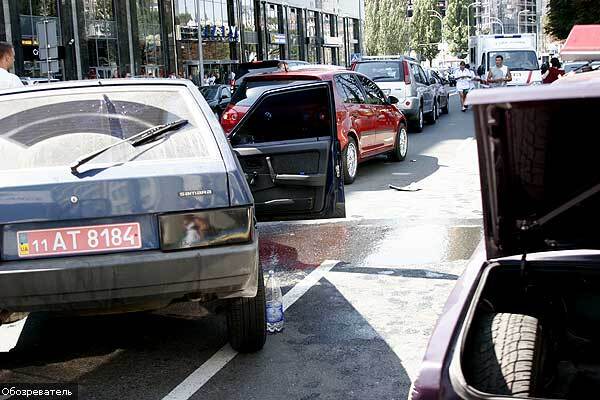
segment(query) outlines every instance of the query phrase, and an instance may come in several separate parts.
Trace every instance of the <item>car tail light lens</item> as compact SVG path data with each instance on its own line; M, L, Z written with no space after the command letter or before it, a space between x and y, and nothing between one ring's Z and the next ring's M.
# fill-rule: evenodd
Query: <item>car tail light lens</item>
M404 79L405 84L411 84L410 74L409 65L407 61L403 61Z
M171 250L206 247L250 242L253 237L253 211L252 207L228 209L161 215L159 220L162 250Z
M240 116L238 112L234 109L232 105L229 105L224 112L221 118L221 124L226 133L230 132L237 124L239 122Z

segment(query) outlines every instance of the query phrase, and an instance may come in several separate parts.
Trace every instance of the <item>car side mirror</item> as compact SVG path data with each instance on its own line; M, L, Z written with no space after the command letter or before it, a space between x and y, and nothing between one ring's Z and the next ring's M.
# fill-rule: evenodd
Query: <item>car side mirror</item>
M435 85L437 83L435 79L436 78L432 78L429 80L429 84L431 85Z
M397 104L399 103L399 99L396 97L392 95L388 96L389 105L390 104Z
M229 99L230 97L224 94L221 96L221 100Z
M478 67L477 72L478 75L481 76L485 74L485 70L483 65L482 65Z

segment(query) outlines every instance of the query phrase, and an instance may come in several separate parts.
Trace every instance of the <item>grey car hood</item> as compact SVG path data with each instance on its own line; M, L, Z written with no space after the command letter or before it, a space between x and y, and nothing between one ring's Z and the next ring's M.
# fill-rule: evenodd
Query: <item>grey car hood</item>
M545 85L537 87L476 90L469 95L469 103L474 105L482 191L486 248L489 258L493 258L533 252L568 249L600 249L600 210L600 169L598 165L598 152L600 148L600 138L596 117L600 109L600 78L591 78L585 81L566 85Z

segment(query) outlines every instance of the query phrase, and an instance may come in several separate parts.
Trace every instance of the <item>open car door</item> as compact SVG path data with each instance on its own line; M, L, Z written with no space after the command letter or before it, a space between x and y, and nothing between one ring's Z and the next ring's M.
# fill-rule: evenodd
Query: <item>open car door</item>
M313 219L345 217L344 185L341 175L341 150L337 135L335 106L332 85L328 82L319 82L271 90L262 94L230 134L230 142L240 162L254 197L256 214L259 221Z

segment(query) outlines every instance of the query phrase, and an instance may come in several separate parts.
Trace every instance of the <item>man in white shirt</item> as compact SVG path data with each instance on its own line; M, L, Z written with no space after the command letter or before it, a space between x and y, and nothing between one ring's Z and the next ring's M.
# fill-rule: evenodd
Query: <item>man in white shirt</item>
M13 47L10 43L4 42L0 42L0 90L16 88L22 87L23 84L18 76L7 71L13 67L15 55Z
M471 88L471 82L474 77L473 73L465 67L465 63L466 62L462 61L458 70L454 74L456 81L456 87L460 97L462 112L466 111L465 103L466 97L468 93Z

